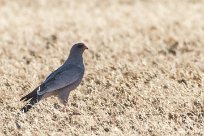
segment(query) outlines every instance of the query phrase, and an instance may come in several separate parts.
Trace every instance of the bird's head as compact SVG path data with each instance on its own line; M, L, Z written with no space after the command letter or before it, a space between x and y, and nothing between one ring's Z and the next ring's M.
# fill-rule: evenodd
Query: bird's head
M89 48L83 43L77 43L73 45L71 49L70 53L81 53L81 54L87 49Z

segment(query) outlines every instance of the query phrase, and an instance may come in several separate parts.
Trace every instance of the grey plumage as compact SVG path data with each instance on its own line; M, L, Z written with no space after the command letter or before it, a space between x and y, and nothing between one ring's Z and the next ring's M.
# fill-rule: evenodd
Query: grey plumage
M45 98L53 95L58 96L58 97L63 104L66 105L68 101L68 97L70 93L70 91L74 90L80 83L83 77L85 69L84 67L83 60L83 56L82 56L85 49L89 49L82 43L77 43L71 48L70 53L68 58L61 67L60 67L49 75L43 83L36 88L30 93L20 99L22 101L29 101L21 110L22 112L26 112L33 107L32 106L41 100Z

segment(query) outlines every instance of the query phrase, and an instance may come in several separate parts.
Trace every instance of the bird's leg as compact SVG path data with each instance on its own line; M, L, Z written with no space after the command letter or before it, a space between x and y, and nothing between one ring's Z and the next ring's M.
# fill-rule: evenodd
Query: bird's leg
M68 110L68 102L66 100L62 100L64 101L62 102L64 106L63 107L61 110L63 112L67 112Z
M61 101L64 106L63 107L61 110L63 112L68 112L69 110L68 104L68 100L63 100ZM73 115L80 115L82 114L76 111L73 111Z
M63 101L63 105L64 105L61 111L64 112L68 112L69 111L68 102L67 101ZM73 111L73 115L80 115L82 114L76 111Z

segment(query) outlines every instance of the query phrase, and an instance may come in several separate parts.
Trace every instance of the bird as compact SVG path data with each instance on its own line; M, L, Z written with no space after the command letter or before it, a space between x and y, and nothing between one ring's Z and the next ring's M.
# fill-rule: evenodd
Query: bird
M70 92L78 87L81 82L84 75L85 69L85 67L83 61L83 53L88 47L83 43L77 43L72 46L69 55L65 62L57 69L50 74L45 80L43 83L38 86L31 92L21 98L20 101L27 101L26 105L19 110L24 113L25 113L29 111L35 104L44 99L51 96L55 96L59 98L60 101L64 106L66 108L68 103L68 99Z

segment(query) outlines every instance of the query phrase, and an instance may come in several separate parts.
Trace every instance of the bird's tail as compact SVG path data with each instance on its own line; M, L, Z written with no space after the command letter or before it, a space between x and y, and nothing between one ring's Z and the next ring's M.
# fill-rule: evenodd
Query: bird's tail
M24 113L28 112L33 106L34 105L41 100L42 96L38 95L37 92L37 91L39 87L38 87L35 89L30 93L20 99L20 101L29 101L23 108L22 107L20 111Z

